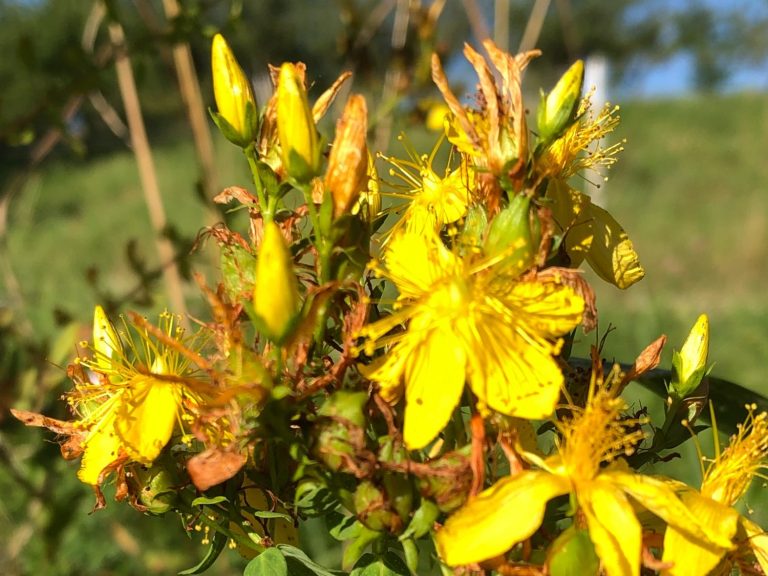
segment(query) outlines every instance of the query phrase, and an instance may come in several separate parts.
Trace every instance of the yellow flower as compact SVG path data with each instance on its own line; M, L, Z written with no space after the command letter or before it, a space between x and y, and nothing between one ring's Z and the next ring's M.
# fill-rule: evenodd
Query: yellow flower
M618 106L605 105L594 119L591 114L591 104L589 95L582 100L576 113L577 119L564 133L545 148L537 159L536 165L540 175L565 181L572 176L586 169L601 166L608 168L617 162L617 156L623 149L624 141L603 147L601 141L617 127L620 121L618 114ZM593 143L597 143L596 147L590 148Z
M94 329L91 358L79 358L77 363L85 369L86 379L75 381L75 388L68 396L68 401L79 418L74 427L83 431L83 460L78 476L84 483L99 485L105 475L120 463L135 462L148 466L154 461L171 438L178 423L191 419L203 401L201 394L206 385L197 378L196 370L182 351L194 343L183 336L183 330L175 325L174 317L167 313L161 315L160 337L150 332L145 323L127 322L121 338L98 305L94 314Z
M438 232L446 225L456 222L465 215L469 204L474 183L474 171L463 161L458 168L450 170L450 159L442 178L432 169L432 164L443 140L441 137L429 155L419 155L406 143L409 160L383 156L395 168L390 171L390 175L399 178L404 184L395 186L399 190L390 194L407 202L405 208L395 207L396 211L403 211L402 215L389 231L390 238L397 232L404 229L415 234ZM405 142L402 135L399 140Z
M290 176L306 183L318 174L321 160L319 138L305 88L303 70L293 63L284 63L280 69L276 95L277 130L281 148L282 162Z
M622 289L627 288L644 277L645 272L640 263L632 242L620 224L604 209L592 203L590 197L575 190L560 180L551 180L545 197L551 202L552 213L559 233L564 234L564 246L573 267L579 266L585 259L599 276L606 281Z
M572 290L552 281L516 281L493 266L499 259L476 261L461 258L447 249L435 233L418 234L406 232L394 236L385 255L386 269L379 271L392 280L401 293L394 314L364 328L365 351L372 354L377 346L390 346L385 356L367 371L367 376L378 383L385 398L392 402L400 396L404 382L406 406L403 438L410 449L425 447L447 423L459 401L467 379L480 405L504 414L528 418L544 418L552 413L564 378L552 356L558 352L562 341L556 339L580 323L584 302ZM390 330L407 321L407 331L388 336Z
M213 39L212 48L212 70L214 94L219 116L226 121L227 125L221 127L226 138L241 146L246 146L254 140L257 132L257 105L250 82L237 61L226 41L221 34L216 34Z
M768 413L754 414L756 406L747 406L748 414L746 421L738 426L737 432L730 440L728 447L721 454L717 443L715 457L703 471L703 479L700 492L688 488L682 492L681 498L696 516L699 524L706 529L719 529L728 533L729 541L719 546L713 546L705 541L687 536L671 525L665 533L663 562L674 562L674 566L662 573L666 576L691 576L705 574L731 574L729 562L721 563L724 556L735 561L747 561L753 556L764 572L768 574L768 534L756 524L732 508L745 494L754 477L766 478L762 471L768 468L766 461L768 454Z
M635 505L640 505L688 535L721 544L728 541L718 527L700 528L693 515L676 495L673 487L662 479L631 473L620 457L631 453L644 436L639 427L640 421L621 417L627 406L610 387L598 382L593 374L588 401L584 409L572 407L573 417L556 423L562 440L557 444L557 453L545 459L526 453L525 457L539 468L524 471L501 480L480 494L449 518L436 537L438 551L445 562L452 566L475 563L503 554L515 545L531 537L540 527L548 500L569 493L588 531L607 576L639 576L642 546L642 527L636 516Z

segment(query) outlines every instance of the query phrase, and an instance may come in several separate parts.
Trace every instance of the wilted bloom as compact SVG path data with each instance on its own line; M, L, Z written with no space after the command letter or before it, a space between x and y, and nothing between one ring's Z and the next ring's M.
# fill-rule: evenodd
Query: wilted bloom
M432 68L432 77L453 115L448 128L448 138L460 151L470 157L483 175L481 187L491 210L495 209L499 200L500 190L499 179L518 181L524 179L529 156L528 143L528 132L521 89L521 77L530 60L541 53L535 50L513 56L501 50L490 39L482 43L489 55L489 61L465 43L464 54L475 69L479 78L481 110L465 108L451 91L437 55L433 55ZM500 75L500 86L496 82L489 62Z
M277 126L283 164L289 175L304 183L318 174L321 159L320 152L319 137L309 105L302 71L294 63L284 63L280 69L276 95Z
M550 202L553 217L559 232L564 235L564 246L573 267L579 266L585 259L602 279L622 289L627 288L644 277L645 272L640 263L632 242L623 228L606 210L592 203L589 196L575 190L562 180L552 180L548 186L546 197Z
M685 398L696 389L705 374L708 351L709 331L708 317L703 313L697 320L690 332L681 350L673 353L673 366L675 370L675 377L670 386L670 393L674 398L679 400Z
M678 527L668 527L664 539L663 562L674 562L674 566L661 573L666 576L697 576L701 574L729 575L733 564L749 566L757 561L764 573L768 573L768 534L756 524L732 508L744 495L755 477L765 479L768 454L768 413L763 412L755 415L756 406L747 406L748 414L746 421L738 426L737 432L730 440L728 447L721 453L716 443L716 456L703 470L703 479L700 491L682 487L681 499L696 516L698 524L705 530L720 530L728 533L729 541L716 546L681 532ZM728 561L722 562L724 556Z
M486 261L460 257L446 248L435 233L426 230L421 234L406 232L394 236L385 254L386 268L378 271L393 281L401 293L394 314L365 327L361 335L367 339L364 348L371 355L376 347L389 346L385 356L367 371L367 376L378 383L383 397L395 401L405 388L404 440L409 449L425 447L446 425L459 402L466 379L482 408L487 407L501 413L527 418L542 418L552 414L564 378L553 358L562 343L558 337L574 328L581 320L584 301L570 289L552 281L518 281L494 267L495 258ZM391 330L405 321L408 330L390 335Z
M611 388L598 381L594 373L586 408L571 407L573 417L556 422L561 439L557 446L557 453L544 459L528 452L523 455L539 469L524 470L501 480L480 494L449 518L436 537L438 551L445 562L453 566L475 563L503 554L515 545L531 537L540 528L548 501L558 496L569 494L586 522L590 538L608 576L640 576L642 544L642 527L636 515L637 504L681 530L683 534L721 545L729 542L718 526L700 527L695 517L677 496L673 487L662 479L631 472L621 458L632 453L643 437L639 420L622 417L627 405Z
M234 143L244 147L251 143L255 138L257 133L258 119L257 105L250 82L235 58L228 44L221 34L215 34L212 45L212 68L214 95L220 119L226 120L226 124L219 122L223 135Z
M401 180L403 184L394 185L396 191L390 194L406 202L405 207L394 207L396 211L403 210L402 214L389 232L390 236L403 229L416 234L440 231L443 226L456 222L466 214L474 186L475 172L462 158L461 164L452 170L449 163L446 167L445 174L442 178L433 170L432 164L442 142L441 137L429 155L419 155L406 143L406 149L410 157L409 160L383 156L387 161L395 167L389 174Z
M559 136L562 132L574 119L578 106L584 78L584 65L582 60L577 60L560 79L553 90L546 96L542 95L541 101L539 106L537 119L540 141L548 142Z
M279 342L285 337L292 326L300 308L300 302L297 279L293 267L293 263L289 249L277 223L270 221L264 223L264 232L258 255L256 281L254 289L254 310L261 319L268 336L272 339Z
M136 462L149 466L154 461L171 438L178 424L190 423L199 412L208 388L189 359L181 350L191 350L195 341L184 336L183 329L175 325L174 317L167 313L161 314L160 338L151 332L143 321L126 322L124 332L121 338L98 305L94 315L93 343L89 346L94 354L89 358L78 358L78 364L83 367L82 376L76 379L75 388L66 398L79 419L74 427L82 431L84 454L78 477L85 483L99 485L105 474L121 463Z
M368 154L366 142L367 126L367 107L363 95L353 94L349 98L341 117L337 123L335 139L330 153L325 180L326 189L332 194L334 209L334 216L338 217L346 213L357 200L361 191L367 187L368 173Z

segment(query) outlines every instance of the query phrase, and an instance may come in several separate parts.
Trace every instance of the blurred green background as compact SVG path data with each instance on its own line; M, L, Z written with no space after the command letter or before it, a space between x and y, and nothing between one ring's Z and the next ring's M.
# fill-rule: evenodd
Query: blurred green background
M375 0L263 1L185 0L178 15L168 18L169 0L106 1L102 20L95 20L94 3L81 0L0 1L0 289L0 574L169 574L195 564L204 553L199 537L187 539L176 517L150 518L110 501L107 510L89 515L93 495L75 479L76 464L63 462L50 433L24 428L9 415L10 406L64 418L65 367L74 354L74 342L86 337L95 302L113 310L160 311L167 305L150 222L134 157L129 144L106 23L118 21L124 29L168 222L162 235L174 246L184 281L184 294L190 313L203 315L205 307L189 272L191 267L215 274L214 252L204 246L190 254L200 228L218 218L236 225L241 214L227 214L211 206L211 192L230 185L248 186L250 180L239 150L214 133L215 176L205 181L179 91L171 51L178 44L189 46L206 106L212 101L208 55L211 35L221 30L254 80L261 103L266 99L266 65L288 59L306 61L314 98L345 68L355 71L354 89L367 95L372 120L371 141L397 155L403 150L391 143L400 130L407 130L419 152L429 152L437 136L424 128L425 116L437 96L428 77L428 55L438 50L459 93L471 94L475 80L461 61L461 43L489 36L513 50L526 41L545 51L528 72L529 106L535 110L538 86L549 87L572 59L602 55L609 64L607 97L621 105L622 124L614 137L627 139L626 148L606 183L596 175L601 201L627 229L647 271L646 279L624 292L596 281L601 336L613 325L604 350L606 358L628 361L662 332L670 337L663 367L700 313L710 314L713 374L768 396L760 362L768 356L768 164L764 159L768 129L768 100L753 69L766 61L765 6L756 1L730 2L627 0L491 1L448 0L437 17L439 3ZM336 552L327 547L317 522L303 534L316 558L332 562ZM239 574L244 562L226 551L211 572ZM596 338L581 335L582 352Z

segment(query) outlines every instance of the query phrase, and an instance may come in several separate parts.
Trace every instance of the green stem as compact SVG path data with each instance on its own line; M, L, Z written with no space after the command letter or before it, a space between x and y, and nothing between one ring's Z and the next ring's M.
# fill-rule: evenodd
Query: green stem
M273 221L276 203L270 195L269 202L265 194L264 186L259 174L258 165L258 158L255 146L252 142L250 145L243 149L243 151L247 159L252 176L259 205L262 216L265 222L269 222Z

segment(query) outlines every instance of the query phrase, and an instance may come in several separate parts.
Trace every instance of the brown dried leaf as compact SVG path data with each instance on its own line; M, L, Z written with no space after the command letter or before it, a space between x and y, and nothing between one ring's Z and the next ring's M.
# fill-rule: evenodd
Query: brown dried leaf
M73 435L77 433L72 422L63 421L47 417L41 414L24 410L14 409L10 409L12 415L27 426L40 427L44 427L58 434Z
M247 206L258 205L258 198L252 194L247 189L237 186L229 186L213 198L213 201L220 204L226 204L234 199Z
M337 95L346 81L352 76L352 72L346 71L339 76L335 81L317 100L313 106L312 112L314 122L316 123L323 117Z
M667 339L666 335L662 335L646 347L637 358L631 368L622 379L621 385L622 387L643 374L657 367L661 360L661 353Z
M216 448L211 448L191 458L187 463L187 469L193 483L198 490L204 491L233 477L245 465L246 457L242 454L237 452L223 451Z

